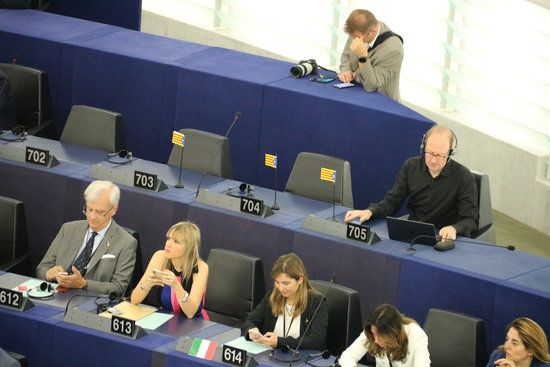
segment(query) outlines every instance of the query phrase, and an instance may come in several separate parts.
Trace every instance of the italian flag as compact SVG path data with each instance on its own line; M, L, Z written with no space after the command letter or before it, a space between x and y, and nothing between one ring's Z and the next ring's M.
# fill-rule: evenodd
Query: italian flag
M194 338L194 340L190 350L188 354L194 356L208 360L212 360L218 343L212 341L201 339L203 338Z

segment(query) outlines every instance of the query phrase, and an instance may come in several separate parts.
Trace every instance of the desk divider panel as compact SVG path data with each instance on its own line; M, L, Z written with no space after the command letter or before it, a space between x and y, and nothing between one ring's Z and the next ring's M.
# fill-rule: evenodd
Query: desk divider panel
M92 329L108 333L111 333L111 319L106 317L101 316L88 312L73 308L68 310L64 318L64 321L70 323ZM138 325L135 325L135 332L130 336L125 336L132 339L137 339L147 335L146 331ZM119 335L123 334L116 334Z
M196 199L197 202L233 211L237 212L241 212L241 198L232 196L226 194L222 194L202 189L199 193ZM273 210L269 206L264 204L259 215L260 217L265 218L270 216L274 214Z
M108 180L118 184L120 184L132 187L136 186L134 178L135 176L135 171L122 171L115 168L111 168L103 166L101 164L97 164L92 167L89 176L96 179L104 180ZM155 192L159 192L168 189L167 185L160 179L156 179L150 190Z
M26 155L27 147L20 147L10 144L4 144L0 146L0 158L8 159L22 163L28 163L26 159ZM36 157L38 158L30 163L36 163L35 161L43 162L38 165L50 168L60 164L55 156L51 154L46 154L47 158L43 160L39 159L42 157Z
M307 229L313 231L322 233L345 239L350 239L347 235L348 227L346 223L342 223L329 219L324 219L313 216L309 216L305 218L301 228ZM380 237L373 231L368 230L368 237L363 241L365 244L370 245L381 241ZM363 226L367 229L369 227Z

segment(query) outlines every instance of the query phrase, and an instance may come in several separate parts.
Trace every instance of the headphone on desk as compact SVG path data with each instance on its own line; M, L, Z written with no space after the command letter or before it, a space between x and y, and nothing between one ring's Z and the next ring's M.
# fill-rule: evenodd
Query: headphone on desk
M285 354L287 354L290 350L293 354L288 358L282 358L276 355L276 350L275 348L271 349L270 354L269 352L269 357L277 361L286 363L293 362L300 360L301 358L300 352L291 348L287 345L282 345L281 347L281 351Z
M132 152L127 151L126 149L125 149L120 150L120 151L108 154L106 161L113 164L127 164L133 161L133 157ZM120 158L126 158L126 160L122 161L116 161L111 159L118 156Z
M320 367L312 362L320 358L324 359L328 359L329 358L331 354L328 350L325 350L319 353L316 353L308 355L305 359L305 364L315 367Z
M53 298L55 293L55 290L51 284L47 282L42 282L39 286L32 288L30 288L27 292L27 297L31 299L44 300L48 300ZM32 292L36 293L38 294L32 294L34 293Z
M243 182L238 186L229 187L226 192L227 195L237 197L252 197L254 194L254 186L248 184ZM235 191L238 187L239 191L240 192L235 192Z
M27 134L27 133L24 127L16 126L11 130L9 130L3 131L0 135L0 140L11 142L21 142L25 140L26 140ZM8 133L12 133L13 135L18 136L15 138L7 138L3 136Z
M450 146L451 146L447 156L447 161L449 160L451 156L455 155L458 150L457 149L458 143L458 139L456 135L452 130L447 128L451 133ZM426 133L424 133L422 137L422 141L420 145L420 154L425 154L425 150L426 142L429 137L432 133L435 128L440 126L442 125L434 125L433 127L429 129Z

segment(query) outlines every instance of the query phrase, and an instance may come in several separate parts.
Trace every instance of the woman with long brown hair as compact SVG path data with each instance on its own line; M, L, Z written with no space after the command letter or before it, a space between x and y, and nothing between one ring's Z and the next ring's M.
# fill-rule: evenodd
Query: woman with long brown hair
M377 367L430 367L430 362L427 336L420 326L414 320L403 315L394 306L387 304L382 304L372 311L365 324L364 330L358 338L344 351L339 360L340 366L345 367L356 366L358 362L367 352L375 357Z
M326 346L326 336L328 321L328 308L326 299L316 292L310 284L306 270L300 258L295 253L289 253L278 258L271 271L271 276L274 282L274 287L271 293L266 295L254 311L250 313L242 327L242 333L246 338L273 348L289 347L295 349L298 345L299 341L303 337L300 347L306 349L324 350ZM307 334L305 331L311 321ZM318 309L314 318L313 316L316 309Z
M544 330L534 321L525 317L520 317L511 322L507 327L507 334L504 345L502 345L492 353L489 361L487 367L501 366L504 367L546 367L550 366L550 358L548 342Z

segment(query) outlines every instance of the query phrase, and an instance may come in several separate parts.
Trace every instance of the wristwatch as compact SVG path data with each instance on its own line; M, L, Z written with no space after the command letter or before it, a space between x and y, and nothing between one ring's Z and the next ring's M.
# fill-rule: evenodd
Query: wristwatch
M187 291L186 294L184 297L184 298L179 299L180 302L184 302L188 301L189 297L189 293Z
M360 63L366 63L368 59L368 57L359 57L358 60Z

